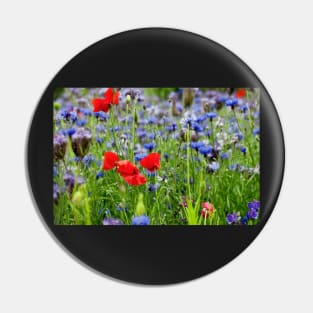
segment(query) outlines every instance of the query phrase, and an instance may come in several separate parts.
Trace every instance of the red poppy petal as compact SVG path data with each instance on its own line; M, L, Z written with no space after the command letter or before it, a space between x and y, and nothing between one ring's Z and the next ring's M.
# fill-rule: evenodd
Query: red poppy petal
M104 153L103 164L103 168L104 170L108 170L113 169L116 165L117 161L119 161L119 158L117 154L113 152L106 152Z
M122 176L126 176L138 174L139 172L138 168L133 164L131 162L127 160L123 160L116 163L118 173Z
M151 153L140 161L140 163L143 167L147 169L151 172L152 172L159 169L160 167L160 155L157 153Z
M93 108L93 112L100 112L98 111L108 112L110 107L109 103L107 103L105 99L97 98L96 98L92 100Z
M236 93L236 98L241 98L246 96L246 91L243 89L239 89Z
M146 179L142 174L135 174L137 175L122 176L125 181L126 182L130 185L136 186L139 185L145 184L147 180Z
M119 92L115 92L113 95L112 100L112 104L117 105L118 105L119 99Z
M104 97L106 101L106 103L111 104L113 99L113 88L108 88L106 92L104 93Z

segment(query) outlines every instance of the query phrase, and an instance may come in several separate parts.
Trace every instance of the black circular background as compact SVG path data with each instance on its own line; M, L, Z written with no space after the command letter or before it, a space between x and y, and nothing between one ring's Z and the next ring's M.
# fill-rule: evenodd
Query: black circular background
M190 280L211 272L221 267L233 259L249 245L261 230L272 212L281 186L284 168L284 144L281 126L273 102L262 84L253 72L237 57L219 44L198 35L178 30L159 28L146 28L121 33L100 41L83 51L62 68L46 89L35 112L29 134L27 153L28 171L29 179L34 198L47 225L57 238L71 253L89 266L103 273L119 279L137 283L156 284L167 284ZM52 176L53 153L52 148L53 131L52 124L53 112L52 97L54 89L58 87L104 87L102 86L149 87L185 86L192 87L259 87L261 92L261 223L256 226L161 226L133 227L117 226L113 227L93 226L57 226L53 225Z

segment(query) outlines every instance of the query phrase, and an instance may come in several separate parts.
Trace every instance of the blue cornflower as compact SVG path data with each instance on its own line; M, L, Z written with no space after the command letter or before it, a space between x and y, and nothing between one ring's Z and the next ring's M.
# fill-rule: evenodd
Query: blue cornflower
M233 108L238 105L238 100L236 99L229 99L225 101L225 105Z
M243 134L238 132L238 133L235 134L235 138L236 137L238 141L240 141L244 138Z
M144 148L150 151L151 152L156 146L157 145L153 142L149 142L151 143L146 143L144 144Z
M226 219L226 220L228 224L233 224L237 223L240 219L240 214L235 212L229 214L227 214Z
M253 131L253 135L255 136L260 134L260 128L255 128Z
M84 108L80 108L81 113L82 112L84 116L91 116L92 115L92 111L90 109Z
M145 153L138 153L136 154L135 155L135 160L138 162L142 160L143 158L147 156L147 154Z
M156 173L157 172L154 172L146 171L146 174L145 175L149 177L155 177Z
M213 172L217 171L220 167L219 163L217 162L213 162L208 165L208 169L212 172Z
M59 129L57 134L62 134L60 135L67 136L68 134L68 133L67 129Z
M166 130L169 132L173 132L177 130L178 128L177 124L176 123L172 123L170 126L166 126Z
M59 112L58 117L64 120L69 120L70 116L70 112L66 109L61 109Z
M137 137L140 139L144 139L142 138L146 137L146 131L142 129L137 129Z
M236 163L234 164L229 165L229 169L232 171L233 171L237 170L239 165Z
M246 104L244 104L240 106L240 112L241 110L244 114L248 109L248 105Z
M192 128L194 131L198 133L199 132L203 132L203 128L199 123L195 122L192 123Z
M115 143L113 139L111 142L107 142L106 144L106 148L110 149L111 148L115 146Z
M202 155L206 155L211 153L213 149L213 147L209 145L204 145L199 148L199 151Z
M143 226L144 225L148 225L150 224L150 220L148 216L144 215L140 215L142 216L136 216L132 218L132 225L139 225Z
M203 114L199 116L196 120L197 123L201 123L205 121L208 117L207 114Z
M190 145L191 148L196 150L197 151L202 147L206 145L202 142L191 142Z
M221 158L222 160L229 159L229 153L226 152L221 154Z
M95 131L98 133L104 133L105 131L105 126L102 124L97 124L95 128Z
M163 155L166 161L168 161L169 157L170 156L166 153L163 154L165 155Z
M70 120L74 123L77 119L77 113L75 111L71 111L73 112L70 112Z
M240 221L242 225L246 225L247 224L249 219L247 215L246 215L242 217Z
M148 123L151 124L157 124L158 123L158 119L154 116L150 116L148 119Z
M67 130L67 135L71 137L76 131L76 129L74 128L70 128L68 129Z
M96 179L100 179L100 178L104 177L104 172L103 171L99 171L98 173L97 171L96 178Z
M109 131L114 132L118 132L120 128L119 126L115 126L109 129L111 130Z
M86 125L87 123L88 122L84 119L79 119L76 121L76 125L80 127L82 127Z
M246 149L247 151L246 147L241 147L240 150L243 154L246 154Z
M151 140L155 139L155 134L153 133L149 133L148 132L147 137Z
M98 136L96 137L96 141L99 145L100 144L103 142L103 138L102 138Z
M212 130L210 130L212 129L208 130L205 134L208 138L209 137L212 135Z
M90 155L85 155L87 156L83 157L82 162L85 167L89 167L95 160L94 156L89 154Z
M215 118L217 115L217 113L213 112L209 112L205 114L207 115L206 116L212 121L214 117Z
M98 112L94 112L94 116L100 120L102 121L106 121L109 117L110 116L109 113L105 113L105 112L100 111Z

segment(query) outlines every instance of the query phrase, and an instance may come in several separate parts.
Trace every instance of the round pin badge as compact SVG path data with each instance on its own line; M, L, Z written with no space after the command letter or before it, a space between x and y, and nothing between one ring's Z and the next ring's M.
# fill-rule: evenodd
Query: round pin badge
M275 107L266 89L252 70L234 54L217 43L196 34L179 30L159 28L148 28L123 32L100 41L84 50L65 65L50 83L41 98L33 117L28 138L27 163L29 180L34 200L45 223L55 237L69 253L94 270L120 280L146 284L168 284L188 281L215 271L237 257L259 234L272 212L281 187L284 168L284 144L281 126Z

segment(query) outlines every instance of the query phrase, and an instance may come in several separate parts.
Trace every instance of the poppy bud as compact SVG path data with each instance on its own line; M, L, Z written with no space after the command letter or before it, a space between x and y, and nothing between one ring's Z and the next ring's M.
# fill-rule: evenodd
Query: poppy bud
M74 152L76 156L81 158L85 156L88 153L90 144L92 139L92 135L91 130L82 128L78 128L75 133L71 136L71 143L73 151Z
M131 96L128 94L127 93L126 99L126 103L129 104L130 104L131 100Z
M60 134L57 134L54 136L53 143L54 158L56 161L64 159L65 154L67 145L67 139L64 135Z
M146 211L143 201L143 195L141 192L139 195L137 204L136 209L136 215L139 216L144 215Z
M61 104L58 102L54 102L54 108L57 112L61 107Z

